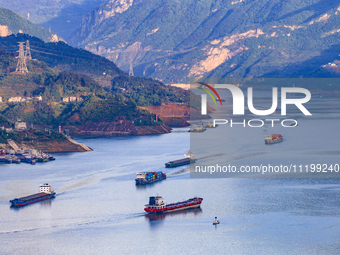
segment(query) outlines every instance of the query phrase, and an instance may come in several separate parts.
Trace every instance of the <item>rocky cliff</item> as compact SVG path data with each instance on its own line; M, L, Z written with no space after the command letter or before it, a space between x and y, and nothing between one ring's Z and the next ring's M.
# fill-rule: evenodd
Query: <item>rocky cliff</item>
M332 75L332 71L326 70L322 66L338 59L339 51L330 54L329 50L338 45L340 26L340 5L336 1L326 0L317 0L313 1L303 0L294 1L262 0L253 1L191 0L180 1L166 0L135 1L131 0L110 0L82 18L82 26L72 38L72 43L106 57L114 62L121 68L127 71L132 62L135 74L153 77L168 83L183 82L189 83L190 78L207 77L262 77L270 73L283 71L288 76L292 75L285 69L292 65L300 65L310 70L306 72L300 72L298 76L306 76L312 73L320 73ZM316 57L319 61L319 65L311 64Z

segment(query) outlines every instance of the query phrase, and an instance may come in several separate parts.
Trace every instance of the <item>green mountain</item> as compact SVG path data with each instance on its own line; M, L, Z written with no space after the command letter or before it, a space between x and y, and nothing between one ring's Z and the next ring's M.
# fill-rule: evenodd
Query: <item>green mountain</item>
M107 0L32 0L28 1L16 0L0 0L0 6L7 8L17 13L23 17L28 18L32 22L52 31L60 36L67 41L68 39L80 25L82 16L93 10Z
M190 78L207 77L238 77L295 76L318 77L338 75L337 64L339 52L333 50L338 48L340 33L340 3L332 0L297 0L293 1L271 0L151 0L147 1L119 0L110 0L82 18L82 26L72 38L71 43L112 60L123 70L129 70L130 63L133 64L135 74L156 78L167 83L189 82ZM294 67L299 66L299 73Z
M158 81L147 78L136 77L130 76L122 71L113 63L103 57L96 55L85 50L74 48L63 42L53 43L46 43L39 39L25 34L20 34L0 38L0 94L6 103L0 103L0 113L11 120L20 119L36 124L45 125L56 125L60 123L68 125L84 125L88 122L108 122L121 120L135 122L134 126L141 125L157 125L162 123L154 123L155 116L139 108L138 106L156 106L169 102L189 104L189 92L175 87L167 86ZM32 60L27 61L28 73L23 74L16 72L18 41L30 41ZM11 103L7 101L11 97L21 97L29 99L19 103ZM78 99L74 102L63 102L63 99L71 97ZM42 97L42 101L37 100L38 95ZM107 87L104 81L110 81Z
M172 102L179 103L187 103L190 101L189 96L189 92L178 88L164 85L163 83L153 79L130 76L126 73L120 70L114 63L107 59L85 50L72 47L63 42L53 43L46 43L37 38L22 34L16 36L12 35L7 37L0 38L0 48L4 49L15 54L18 49L18 42L29 40L31 50L32 58L45 63L48 67L62 71L74 72L88 76L95 80L101 87L105 87L106 91L115 93L119 93L128 98L133 98L140 106L157 105L164 103ZM8 72L15 70L15 62L10 65L3 68Z
M67 125L83 125L87 123L127 121L134 121L143 126L158 125L162 124L161 122L155 123L151 121L155 119L154 115L138 108L136 103L131 99L125 98L120 93L114 94L104 91L102 87L90 77L72 72L61 71L49 68L45 63L37 60L28 61L28 73L24 74L12 71L15 61L15 55L5 50L1 50L0 93L6 103L1 103L0 116L4 116L2 122L7 119L13 122L18 119L37 125L49 125L55 127L60 124ZM25 99L24 101L11 103L8 99L12 97L20 97ZM63 102L63 97L68 98L71 96L78 99L73 102ZM41 96L42 100L38 100L37 96Z
M57 34L53 34L48 30L39 26L39 25L34 24L10 10L5 8L0 8L0 36L6 36L12 34L23 33L40 38L46 42L56 42L62 39L57 36Z

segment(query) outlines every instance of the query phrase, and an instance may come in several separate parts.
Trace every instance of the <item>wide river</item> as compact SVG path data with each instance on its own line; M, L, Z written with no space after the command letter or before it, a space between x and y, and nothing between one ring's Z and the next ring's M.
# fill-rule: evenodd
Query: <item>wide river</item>
M340 179L296 179L208 178L204 179L190 178L189 168L184 166L172 169L165 168L163 163L183 157L190 147L190 135L187 128L177 128L170 134L134 137L75 139L95 149L91 152L54 154L56 160L48 163L9 165L0 165L0 254L307 254L340 254ZM157 216L149 216L144 213L144 205L148 203L148 197L156 194L163 196L166 202L175 202L197 196L204 197L201 209L192 210ZM9 200L13 198L36 193L39 185L46 182L50 183L58 194L54 199L26 206L19 209L10 208ZM140 171L163 171L168 174L168 179L143 187L135 187L135 174ZM237 148L240 155L247 154L249 147ZM211 225L216 215L221 223L216 226ZM263 141L264 135L261 130L261 146L265 146ZM242 162L247 163L247 157L242 157ZM339 142L339 135L333 137ZM332 148L333 153L340 149Z

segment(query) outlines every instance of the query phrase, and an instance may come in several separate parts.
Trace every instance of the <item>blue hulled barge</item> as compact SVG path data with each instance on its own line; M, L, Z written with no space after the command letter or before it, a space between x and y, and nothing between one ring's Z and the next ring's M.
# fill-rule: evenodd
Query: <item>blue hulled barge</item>
M141 173L136 173L136 177L135 182L136 180L136 185L141 185L151 183L165 179L166 179L166 174L161 172L139 172Z
M10 200L10 204L11 203L13 207L19 207L34 203L48 199L55 197L56 194L55 191L52 191L52 186L47 183L46 183L39 186L39 190L40 192L35 194L19 198L15 198L12 200Z

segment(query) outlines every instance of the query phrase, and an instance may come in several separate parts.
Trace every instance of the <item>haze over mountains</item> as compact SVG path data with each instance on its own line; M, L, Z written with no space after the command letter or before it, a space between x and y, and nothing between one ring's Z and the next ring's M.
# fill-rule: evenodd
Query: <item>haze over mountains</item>
M107 0L32 0L28 1L16 0L0 0L0 7L4 7L13 11L32 22L52 31L54 33L56 33L67 41L69 38L80 25L82 15L84 15L91 11Z
M26 19L17 14L10 10L5 8L0 8L0 36L4 37L12 34L23 33L30 34L30 35L38 37L46 42L54 42L63 41L63 39L52 33L48 30L38 25L34 24Z
M63 28L69 31L66 40L70 45L81 47L111 60L126 72L132 62L135 75L152 77L168 83L189 82L190 78L205 77L338 77L340 72L338 68L339 59L340 3L330 0L296 0L292 1L270 0L190 0L179 1L175 0L111 0L106 2L81 0L49 1L35 0L30 8L34 11L36 20L53 25L59 35L63 36ZM74 12L74 19L70 19L67 26L57 21L65 18L65 10ZM0 0L0 4L6 3L14 9L19 9L19 1ZM76 22L83 15L81 23ZM44 8L41 7L43 2L47 2ZM83 12L95 8L87 14ZM66 8L71 5L75 8Z

